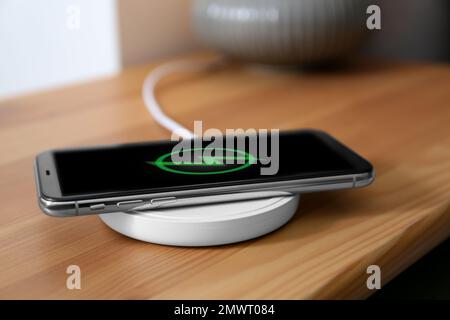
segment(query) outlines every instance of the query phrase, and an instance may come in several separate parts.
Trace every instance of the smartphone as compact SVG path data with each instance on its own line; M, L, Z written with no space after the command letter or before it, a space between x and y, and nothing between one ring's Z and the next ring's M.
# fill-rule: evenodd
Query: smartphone
M317 191L323 191L368 186L374 179L374 167L366 160L324 132L313 130L284 131L277 135L259 134L224 136L219 138L184 140L182 147L180 142L166 141L47 151L38 155L34 164L39 205L45 214L61 217L107 213L119 211L147 210L232 201L237 201Z

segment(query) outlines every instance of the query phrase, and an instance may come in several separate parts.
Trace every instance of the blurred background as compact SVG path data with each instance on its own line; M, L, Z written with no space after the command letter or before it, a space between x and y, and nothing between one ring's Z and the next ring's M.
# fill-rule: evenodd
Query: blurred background
M189 0L44 0L35 1L23 0L0 0L0 98L15 96L35 91L62 86L115 74L125 67L145 63L157 58L168 57L205 48L193 31L193 1ZM359 50L363 54L394 59L407 59L433 61L449 61L449 1L445 0L373 0L368 3L379 5L382 11L382 29L370 32L371 36ZM229 4L240 0L228 0Z

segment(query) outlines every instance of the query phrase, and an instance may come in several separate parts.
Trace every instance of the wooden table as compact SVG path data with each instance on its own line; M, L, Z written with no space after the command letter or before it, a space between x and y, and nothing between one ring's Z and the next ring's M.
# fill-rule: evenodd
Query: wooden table
M154 64L132 68L115 77L49 92L0 101L0 192L2 203L0 210L0 298L195 298L301 299L306 298L364 298L372 293L366 287L367 267L375 263L381 267L383 285L450 235L450 69L449 65L384 63L366 61L354 63L342 69L306 72L231 65L215 72L173 76L163 81L157 93L170 114L191 128L194 120L203 120L206 128L273 128L290 129L308 127L326 130L373 162L377 170L377 179L370 188L304 195L298 212L292 222L268 236L234 245L205 248L182 248L161 246L132 240L112 231L95 216L62 219L45 216L37 207L32 166L34 156L43 149L170 138L169 134L155 123L146 112L140 94L142 81ZM73 264L80 266L82 290L66 289L66 267Z

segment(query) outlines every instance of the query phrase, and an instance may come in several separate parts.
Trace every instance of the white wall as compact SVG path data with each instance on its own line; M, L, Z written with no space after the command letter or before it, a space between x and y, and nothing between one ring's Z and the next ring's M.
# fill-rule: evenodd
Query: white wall
M130 65L147 62L152 59L193 50L198 47L191 30L190 17L191 0L0 0L0 98L17 95L33 91L56 87L113 74L121 69L122 65ZM76 9L80 10L79 25L76 29Z
M117 72L120 68L120 59L118 47L116 5L114 0L0 0L0 97L10 96L74 82L104 76ZM79 28L77 28L77 9L80 11Z

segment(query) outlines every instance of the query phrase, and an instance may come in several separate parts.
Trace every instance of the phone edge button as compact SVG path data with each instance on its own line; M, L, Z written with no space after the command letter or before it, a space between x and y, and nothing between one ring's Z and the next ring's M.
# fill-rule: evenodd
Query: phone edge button
M177 198L175 197L165 197L163 198L157 198L153 199L150 201L151 205L158 206L170 203L176 202L177 200Z
M102 210L105 209L106 205L102 203L103 204L98 204L90 205L90 210L94 211L98 210Z
M117 203L116 206L121 209L126 207L128 210L130 205L134 205L143 202L143 200L129 200L127 201L122 201Z

